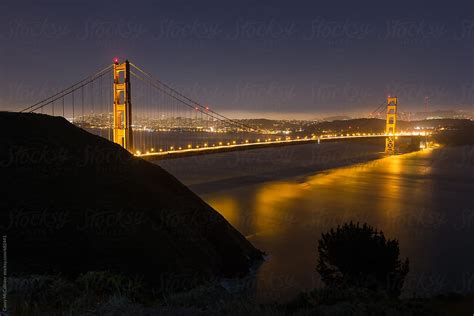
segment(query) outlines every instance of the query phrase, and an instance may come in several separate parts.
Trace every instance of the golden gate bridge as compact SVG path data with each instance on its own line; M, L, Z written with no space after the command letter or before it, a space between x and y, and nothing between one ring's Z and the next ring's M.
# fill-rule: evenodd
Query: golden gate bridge
M293 137L254 127L221 114L209 107L190 98L128 60L121 62L114 58L114 63L60 91L24 109L20 112L38 112L66 118L72 123L118 144L136 155L152 159L170 158L227 151L240 150L335 140L345 140L365 138L385 138L385 153L390 154L396 153L396 138L401 137L426 136L424 132L400 132L396 131L397 123L398 99L390 96L372 112L371 116L386 113L386 127L384 133L365 133L308 135ZM133 103L132 100L132 77L133 79Z

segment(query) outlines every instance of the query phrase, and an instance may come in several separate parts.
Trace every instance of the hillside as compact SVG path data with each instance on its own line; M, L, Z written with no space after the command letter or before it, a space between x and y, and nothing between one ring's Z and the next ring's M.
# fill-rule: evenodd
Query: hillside
M178 287L192 286L189 282L223 276L236 276L246 273L254 261L261 258L261 252L254 247L219 214L163 169L146 161L134 157L119 146L74 126L62 118L36 114L0 112L0 168L3 182L2 197L0 201L0 219L2 235L8 235L8 267L11 274L36 273L60 273L73 276L86 271L109 270L143 277L146 281L155 286L167 278L175 278L179 274Z
M342 132L346 133L355 132L372 132L377 133L384 132L386 122L382 119L367 119L363 118L359 119L342 120L322 122L315 124L307 129L305 132L320 133L331 131L334 132ZM468 127L473 125L472 121L463 119L431 119L433 120L411 121L404 121L400 120L396 123L398 124L397 129L404 130L414 129L416 127L434 129L442 127L455 128L455 129Z

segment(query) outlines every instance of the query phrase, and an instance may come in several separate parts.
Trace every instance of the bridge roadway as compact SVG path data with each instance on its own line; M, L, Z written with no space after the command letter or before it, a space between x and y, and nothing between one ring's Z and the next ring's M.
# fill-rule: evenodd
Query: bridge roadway
M323 142L343 140L345 141L372 138L385 138L389 135L382 133L367 134L362 133L358 134L341 136L322 135L318 138L317 136L292 139L270 140L266 140L258 142L236 144L232 143L228 144L198 147L156 152L136 153L135 156L151 161L157 160L170 159L200 155L204 155L217 153L265 148L312 143L319 142L317 141ZM395 135L397 137L413 137L427 136L431 135L424 132L402 132Z

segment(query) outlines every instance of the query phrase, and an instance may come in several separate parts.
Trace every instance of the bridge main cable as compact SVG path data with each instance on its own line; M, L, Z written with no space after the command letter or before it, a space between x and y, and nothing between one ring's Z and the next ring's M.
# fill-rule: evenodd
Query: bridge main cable
M83 87L101 77L107 73L112 70L113 65L110 65L105 68L94 74L87 77L60 91L51 96L36 103L20 111L20 113L29 112L33 112L40 109L45 106Z
M136 78L148 84L162 92L172 98L180 102L184 105L188 107L196 110L203 114L208 116L214 119L218 120L222 122L228 122L234 126L240 128L242 128L242 124L239 123L232 120L224 119L213 114L217 114L216 112L208 113L201 109L199 109L185 101L170 93L165 90L154 82L150 80L148 80L137 74L132 71L130 71L131 75L132 75Z
M161 85L172 91L181 97L192 103L205 110L207 112L199 111L202 113L210 112L217 116L221 117L224 121L234 122L232 124L237 125L241 127L245 127L245 129L249 129L251 131L262 132L255 128L240 122L234 120L216 112L209 108L204 106L198 102L186 96L181 93L160 80L156 78L150 74L146 72L136 65L132 63L130 63L132 67L133 67L140 72L156 82ZM182 99L181 102L183 102Z

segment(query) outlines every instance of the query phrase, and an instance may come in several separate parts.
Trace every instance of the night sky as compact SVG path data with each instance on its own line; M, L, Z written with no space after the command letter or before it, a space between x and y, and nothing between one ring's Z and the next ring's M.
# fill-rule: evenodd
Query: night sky
M238 117L261 117L313 118L323 115L365 115L379 105L388 94L398 95L401 108L407 111L423 111L424 96L430 97L430 109L474 110L474 5L473 1L457 2L412 1L406 4L395 1L380 1L370 4L357 1L201 1L39 1L30 2L0 2L0 69L1 73L0 110L18 110L110 64L115 56L127 58L193 98L212 106L215 110Z

